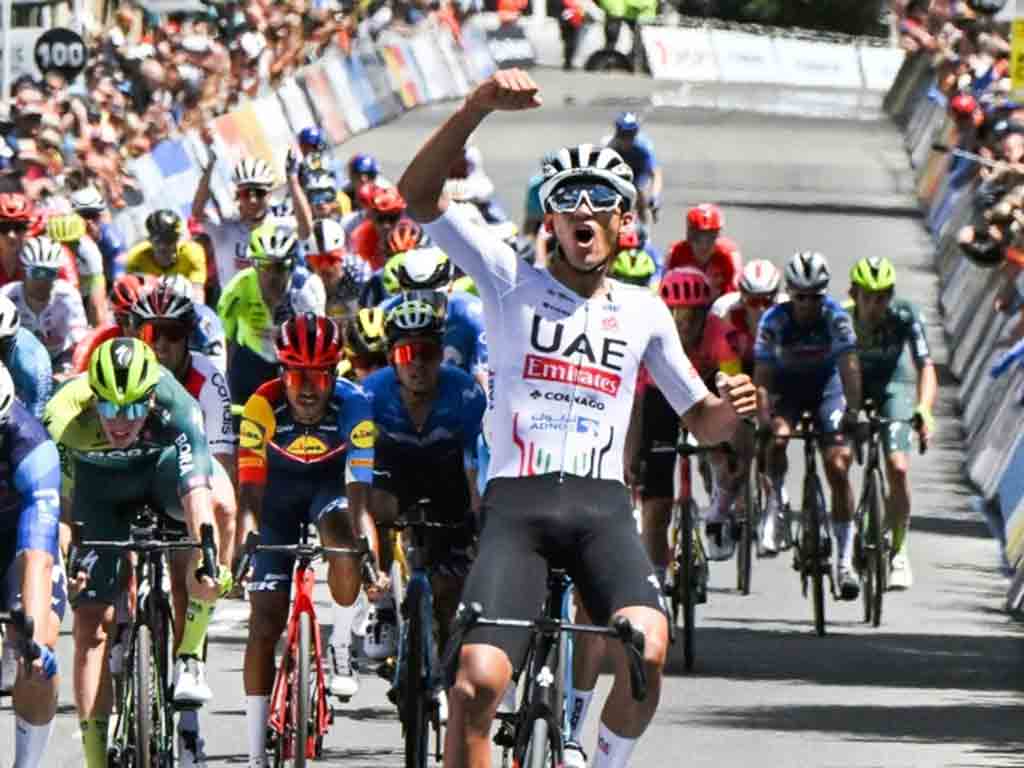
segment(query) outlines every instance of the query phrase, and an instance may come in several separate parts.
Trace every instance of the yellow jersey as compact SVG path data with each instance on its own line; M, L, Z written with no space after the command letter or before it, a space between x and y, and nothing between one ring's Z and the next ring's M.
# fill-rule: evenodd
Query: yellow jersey
M153 275L157 277L180 274L185 276L190 282L205 286L207 278L206 256L202 246L191 240L180 241L177 247L175 263L168 267L163 267L154 260L152 242L146 239L131 248L126 255L126 272Z

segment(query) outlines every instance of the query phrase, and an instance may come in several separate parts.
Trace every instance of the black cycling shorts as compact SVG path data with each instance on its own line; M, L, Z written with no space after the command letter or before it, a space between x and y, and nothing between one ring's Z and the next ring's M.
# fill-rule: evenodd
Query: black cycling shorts
M639 455L644 464L643 483L641 494L642 500L653 499L673 498L675 494L674 477L676 462L676 446L680 432L680 418L660 391L655 386L648 386L644 394L642 414L642 428Z
M642 606L664 611L658 579L635 527L628 490L619 482L552 473L531 477L491 479L483 500L484 521L477 558L467 578L461 602L481 604L485 617L529 620L541 615L546 595L548 567L566 569L594 623L605 626L616 612L625 607ZM465 642L493 645L504 651L515 668L522 664L529 641L528 631L480 627L469 632Z

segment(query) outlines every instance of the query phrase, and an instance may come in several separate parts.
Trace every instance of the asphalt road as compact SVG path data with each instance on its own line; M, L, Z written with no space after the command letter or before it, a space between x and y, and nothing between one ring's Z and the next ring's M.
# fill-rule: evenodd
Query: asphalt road
M662 220L655 228L655 241L662 246L682 235L681 207L709 199L724 202L728 234L740 242L745 256L769 258L780 264L796 249L821 249L833 264L835 292L845 292L849 267L860 256L885 253L899 265L899 291L923 306L942 384L937 446L913 463L914 521L911 550L917 583L910 592L887 595L884 625L875 631L860 624L860 604L829 604L830 636L813 636L810 603L803 599L788 557L755 562L753 593L746 598L735 594L733 564L714 565L709 604L699 612L697 672L684 675L680 649L673 649L658 715L632 761L635 766L843 766L1023 766L1024 652L1020 627L1000 612L1005 584L987 528L967 507L970 491L961 481L962 446L954 409L954 387L945 364L949 356L936 316L936 282L930 266L929 243L916 219L907 215L911 182L896 130L886 123L813 120L663 108L648 114L645 127L656 143L667 181ZM545 88L546 107L526 114L492 116L476 136L504 204L518 218L525 182L546 149L603 136L621 105L641 106L659 86L648 81L547 71L537 76ZM247 611L243 602L225 602L214 618L209 669L216 698L202 718L211 767L246 764L246 731L241 673ZM400 728L380 680L366 678L355 700L338 708L324 763L358 767L401 765ZM353 141L344 149L377 153L388 175L397 178L413 150L452 107L425 108ZM82 760L68 679L62 684L60 716L46 766L79 766ZM9 709L0 718L0 764L8 764L13 738ZM72 657L67 625L59 648L65 671ZM595 706L586 746L592 750L598 720ZM795 491L801 465L794 461L791 482ZM326 609L326 589L317 590Z

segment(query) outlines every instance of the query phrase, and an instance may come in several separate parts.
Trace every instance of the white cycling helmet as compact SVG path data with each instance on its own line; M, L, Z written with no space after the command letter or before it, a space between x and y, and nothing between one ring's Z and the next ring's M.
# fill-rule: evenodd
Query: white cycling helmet
M251 186L271 188L275 185L275 177L268 164L259 158L244 158L235 166L232 179L236 186Z
M774 294L778 291L781 277L777 268L770 262L766 260L754 260L745 265L739 281L739 287L742 292L753 295L765 295Z
M785 275L787 286L794 291L825 293L829 284L831 275L826 259L821 253L814 251L802 251L796 253L792 256L785 269Z
M346 234L343 226L338 222L332 219L322 219L314 223L311 237L306 241L305 248L307 254L322 254L346 249Z
M543 161L542 173L544 178L539 191L540 200L546 211L548 198L556 188L565 182L578 179L588 179L600 181L615 189L626 201L630 210L636 203L637 192L633 179L633 173L630 167L616 151L610 148L588 144L583 144L573 147L564 147L549 155Z
M0 340L6 339L16 335L20 327L20 316L17 308L10 298L4 295L0 295Z
M87 186L73 193L70 198L72 209L75 213L100 213L107 209L106 203L102 195L96 187L92 186Z
M10 414L15 398L15 390L12 378L6 366L0 363L0 425L6 424L9 418Z
M62 244L47 237L35 237L25 241L19 255L20 263L26 268L39 267L53 269L57 269L61 266L64 255L64 250Z
M448 285L454 277L453 267L446 254L439 247L419 247L405 253L401 260L396 273L399 283L403 290L411 290L424 289L435 290L440 289Z

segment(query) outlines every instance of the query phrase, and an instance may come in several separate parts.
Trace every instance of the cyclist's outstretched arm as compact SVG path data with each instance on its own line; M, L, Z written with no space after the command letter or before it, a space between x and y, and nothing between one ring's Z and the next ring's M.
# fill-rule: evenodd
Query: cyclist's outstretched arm
M770 393L773 385L774 371L770 366L763 363L755 364L753 381L757 391L758 407L758 420L762 426L768 426L771 421Z
M841 355L838 361L838 367L848 411L859 410L862 405L862 376L859 358L855 351L850 351Z
M520 110L540 106L539 88L525 72L516 69L500 70L475 88L461 105L421 148L399 180L399 190L406 201L410 212L417 221L431 221L443 213L448 203L442 193L449 169L460 156L469 137L487 115L496 110Z

